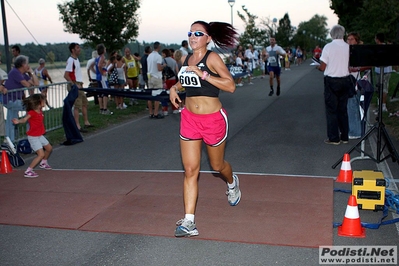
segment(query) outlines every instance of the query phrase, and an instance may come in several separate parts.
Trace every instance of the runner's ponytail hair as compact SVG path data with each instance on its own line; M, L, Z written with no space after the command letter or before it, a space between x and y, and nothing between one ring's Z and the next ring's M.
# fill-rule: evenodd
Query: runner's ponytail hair
M212 39L216 46L220 47L221 48L230 48L236 46L238 42L238 38L239 36L236 29L230 24L229 23L219 22L213 22L207 23L203 21L197 21L192 24L192 25L196 24L200 24L204 27L206 32Z

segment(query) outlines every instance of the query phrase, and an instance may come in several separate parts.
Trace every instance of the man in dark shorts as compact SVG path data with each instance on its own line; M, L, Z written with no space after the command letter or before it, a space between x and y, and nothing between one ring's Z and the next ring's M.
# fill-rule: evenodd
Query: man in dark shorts
M274 77L276 77L277 83L277 88L276 95L279 96L280 94L280 77L281 69L280 56L285 56L286 53L283 48L277 45L276 46L276 41L274 36L270 36L270 46L266 47L267 57L267 69L269 73L270 81L270 89L269 96L272 96L274 93L273 85L274 81Z

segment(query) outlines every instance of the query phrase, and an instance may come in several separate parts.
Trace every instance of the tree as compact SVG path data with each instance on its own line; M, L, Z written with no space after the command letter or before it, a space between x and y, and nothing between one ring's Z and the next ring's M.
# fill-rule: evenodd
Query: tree
M354 29L356 25L358 22L357 17L359 14L361 7L362 6L364 1L362 0L330 0L330 9L334 10L334 12L339 18L339 19L338 23L343 26L348 30L350 29Z
M291 41L294 33L294 29L291 25L291 22L288 13L286 13L283 18L279 20L279 27L278 25L276 36L275 36L278 43L281 47L288 47L291 45Z
M343 25L348 32L355 31L359 33L363 42L365 43L374 44L374 37L376 33L381 32L385 34L386 40L395 41L399 41L399 6L397 0L381 0L377 1L365 0L330 0L330 7L339 18L338 24Z
M245 29L244 33L241 34L239 39L240 43L244 46L247 44L252 44L254 48L257 46L265 46L267 42L267 31L263 29L256 25L256 19L259 18L255 15L252 15L245 6L243 4L242 8L246 15L242 14L238 11L237 12L238 15L245 24ZM245 17L247 16L248 18Z
M329 31L327 27L327 18L324 16L314 15L310 20L305 22L301 22L298 26L297 33L294 37L293 41L295 45L300 46L304 50L311 51L317 45L323 46L321 45L326 42L326 38Z
M140 17L136 13L140 6L140 0L75 0L56 5L60 13L60 19L65 27L64 31L71 33L78 34L81 39L87 41L90 47L94 48L98 44L103 43L106 47L108 51L120 50L125 44L137 37L138 33L139 23L138 18Z

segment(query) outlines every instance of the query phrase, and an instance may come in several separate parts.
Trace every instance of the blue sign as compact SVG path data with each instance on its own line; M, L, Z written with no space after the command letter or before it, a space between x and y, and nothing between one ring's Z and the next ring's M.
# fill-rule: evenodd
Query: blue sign
M240 66L230 65L226 65L233 78L238 78L243 77L248 75L248 72L241 67Z

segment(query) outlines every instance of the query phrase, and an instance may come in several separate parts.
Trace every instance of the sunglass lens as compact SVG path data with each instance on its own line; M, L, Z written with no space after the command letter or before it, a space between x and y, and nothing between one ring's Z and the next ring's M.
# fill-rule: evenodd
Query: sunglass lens
M204 33L199 31L194 31L196 32L188 32L188 37L190 37L194 34L195 37L200 37L206 35Z

